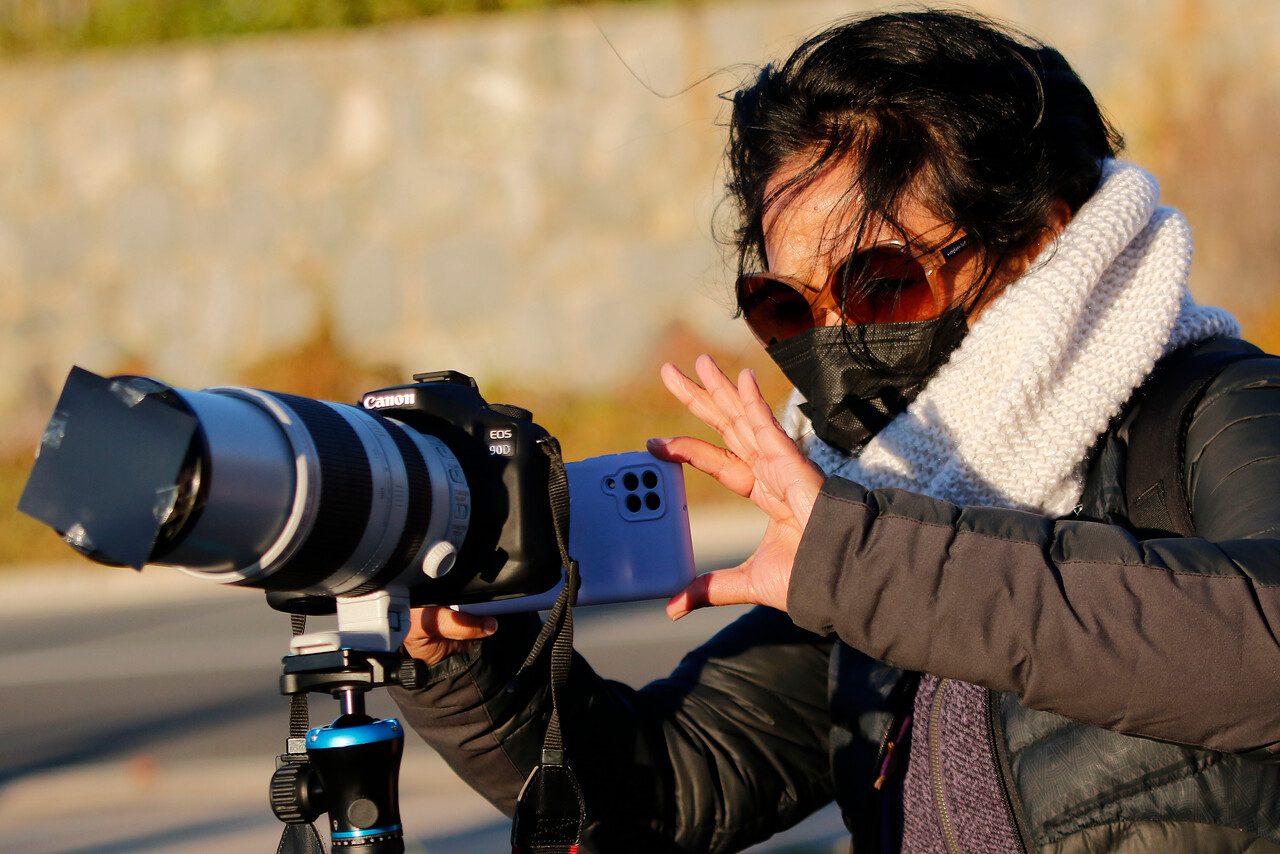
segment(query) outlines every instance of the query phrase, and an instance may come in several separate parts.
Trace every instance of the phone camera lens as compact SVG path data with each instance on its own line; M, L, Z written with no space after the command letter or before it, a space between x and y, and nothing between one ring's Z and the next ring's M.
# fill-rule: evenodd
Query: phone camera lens
M631 494L626 497L626 506L629 511L633 513L637 513L641 510L642 504L641 500L638 495Z
M648 492L645 497L645 506L651 511L657 511L661 506L661 497L655 492Z
M639 480L634 472L627 472L623 478L623 482L624 486L627 491L635 491L639 485Z
M655 489L658 483L657 473L652 470L646 470L642 476L644 486L649 489Z

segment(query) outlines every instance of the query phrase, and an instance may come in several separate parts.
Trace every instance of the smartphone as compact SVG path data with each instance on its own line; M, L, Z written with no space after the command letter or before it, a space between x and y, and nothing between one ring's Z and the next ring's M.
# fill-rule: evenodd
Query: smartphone
M569 555L579 562L581 581L577 606L670 597L689 584L696 576L682 466L642 451L594 457L566 464L570 498ZM546 593L454 607L469 613L486 615L550 609L563 588L563 580Z

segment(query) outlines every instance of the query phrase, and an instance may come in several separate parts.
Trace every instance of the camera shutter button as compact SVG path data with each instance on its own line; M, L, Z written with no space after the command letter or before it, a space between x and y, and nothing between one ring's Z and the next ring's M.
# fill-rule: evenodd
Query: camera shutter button
M422 568L425 575L430 578L436 579L448 573L453 567L456 560L457 550L453 543L443 540L435 543L425 554L422 561Z

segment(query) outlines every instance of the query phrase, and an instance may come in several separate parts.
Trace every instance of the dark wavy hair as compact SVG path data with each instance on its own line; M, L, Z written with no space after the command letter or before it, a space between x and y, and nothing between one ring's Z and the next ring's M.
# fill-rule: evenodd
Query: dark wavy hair
M1101 112L1090 91L1060 53L1022 33L973 13L925 9L846 19L804 42L780 65L765 65L751 84L735 92L727 153L728 189L738 217L731 243L737 250L739 272L766 268L764 217L771 204L783 202L841 159L853 165L847 198L859 200L856 216L831 220L853 240L833 242L856 246L871 229L884 225L905 235L897 217L903 203L913 199L969 237L979 254L979 299L1009 255L1030 246L1042 233L1059 198L1074 212L1091 196L1100 181L1102 162L1123 148L1122 139ZM798 164L804 167L780 186L769 188L771 179Z

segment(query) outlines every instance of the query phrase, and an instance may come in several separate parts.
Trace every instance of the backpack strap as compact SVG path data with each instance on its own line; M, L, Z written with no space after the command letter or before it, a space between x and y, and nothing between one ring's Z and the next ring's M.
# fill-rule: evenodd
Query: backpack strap
M1140 539L1195 535L1195 529L1185 485L1184 466L1186 430L1192 413L1212 381L1229 365L1243 359L1264 354L1258 348L1240 340L1215 338L1191 344L1163 357L1138 391L1138 410L1129 428L1125 483L1128 516L1132 527Z

